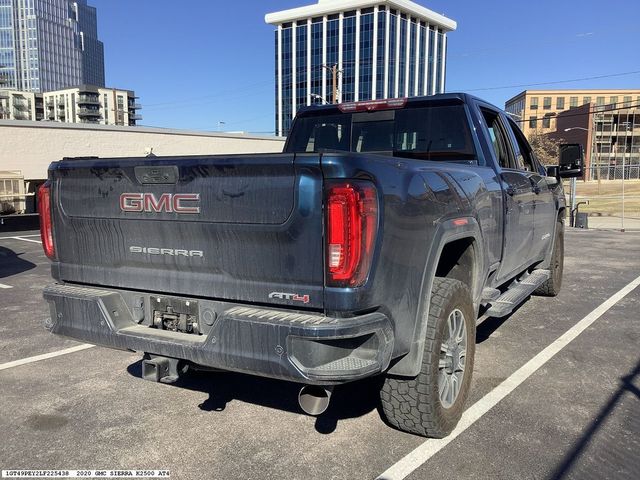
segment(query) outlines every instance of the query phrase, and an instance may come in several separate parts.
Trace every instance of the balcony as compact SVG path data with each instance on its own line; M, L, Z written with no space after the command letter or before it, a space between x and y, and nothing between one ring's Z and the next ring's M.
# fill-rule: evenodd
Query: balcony
M18 120L30 120L31 118L29 113L27 112L16 111L15 113L14 111L14 118Z
M81 95L78 98L77 103L80 105L100 105L99 97L97 96Z
M142 109L142 105L139 103L132 103L128 105L128 109L131 110L137 110Z
M82 108L78 109L78 116L82 117L93 118L100 118L101 116L101 112L97 109L93 109Z
M138 121L143 119L142 115L136 114L130 114L129 116L129 120Z

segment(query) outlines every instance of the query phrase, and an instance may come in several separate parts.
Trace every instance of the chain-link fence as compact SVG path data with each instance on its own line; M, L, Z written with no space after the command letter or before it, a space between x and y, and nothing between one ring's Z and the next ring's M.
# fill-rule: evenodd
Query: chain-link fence
M595 179L590 181L577 180L576 187L574 214L587 214L586 222L589 228L624 230L640 230L640 165L627 165L623 166L614 166L601 169L601 174L600 180ZM566 182L565 191L568 196L568 205L571 192L570 182ZM574 216L577 224L584 223L585 215Z

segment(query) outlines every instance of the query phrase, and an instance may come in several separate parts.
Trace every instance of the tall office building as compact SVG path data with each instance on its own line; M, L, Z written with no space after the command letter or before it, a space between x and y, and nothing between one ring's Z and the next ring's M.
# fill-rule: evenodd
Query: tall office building
M105 82L104 69L104 51L102 42L98 41L96 9L88 5L85 0L0 0L0 88L5 89L36 92L49 91L84 84L104 86Z
M264 21L275 26L276 130L276 135L287 135L296 112L303 106L318 102L337 103L435 94L444 92L446 64L446 33L456 29L456 22L408 0L318 0L318 4L267 14ZM333 87L334 65L336 74L336 93Z

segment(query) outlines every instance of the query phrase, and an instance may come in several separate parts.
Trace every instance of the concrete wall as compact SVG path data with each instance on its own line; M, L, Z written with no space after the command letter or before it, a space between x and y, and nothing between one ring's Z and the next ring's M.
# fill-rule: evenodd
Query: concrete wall
M23 121L0 120L0 170L20 170L26 180L46 179L48 163L65 157L88 156L111 157L144 156L151 147L156 156L211 154L256 153L269 153L282 151L285 138L236 134L186 131L141 127L127 127Z

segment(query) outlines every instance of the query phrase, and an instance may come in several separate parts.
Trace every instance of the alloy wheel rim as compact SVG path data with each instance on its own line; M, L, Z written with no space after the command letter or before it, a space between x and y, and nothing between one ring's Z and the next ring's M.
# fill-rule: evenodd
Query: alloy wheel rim
M461 390L465 372L466 355L467 347L467 332L464 315L460 309L454 309L448 316L446 325L444 338L440 348L438 382L439 397L441 403L444 408L449 408L456 402Z

